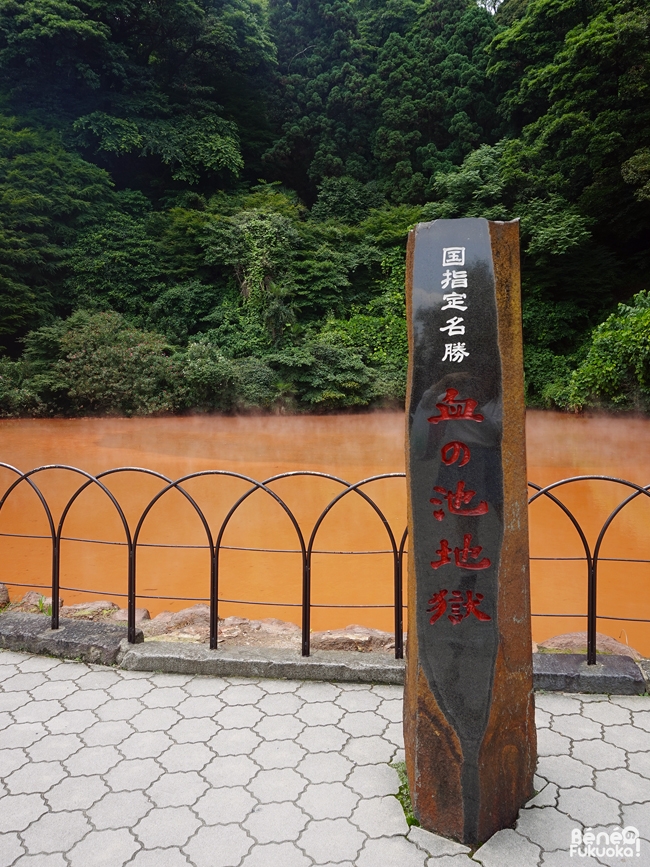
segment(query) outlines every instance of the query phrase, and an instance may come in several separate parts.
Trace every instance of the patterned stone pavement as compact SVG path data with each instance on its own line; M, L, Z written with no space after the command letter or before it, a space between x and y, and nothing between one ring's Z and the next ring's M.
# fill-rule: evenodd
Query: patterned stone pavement
M650 867L650 697L619 697L542 694L537 696L539 742L538 795L522 810L515 830L502 830L476 852L408 825L396 797L399 776L388 763L402 760L401 687L215 678L130 672L0 650L0 867L180 867L353 867L552 867L633 864ZM571 856L569 849L574 829L614 830L616 825L637 827L640 833L639 856Z

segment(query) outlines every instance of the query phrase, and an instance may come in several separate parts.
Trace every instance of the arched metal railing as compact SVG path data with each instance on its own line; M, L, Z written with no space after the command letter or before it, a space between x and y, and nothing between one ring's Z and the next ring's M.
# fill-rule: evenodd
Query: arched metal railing
M128 613L128 640L134 643L136 636L136 600L151 598L187 601L210 601L210 647L216 650L218 641L219 601L256 604L256 600L224 600L219 597L220 553L227 548L273 554L279 552L300 554L301 598L299 603L275 602L263 604L301 607L302 654L310 655L311 610L315 607L339 607L312 603L313 554L318 553L390 554L392 561L393 602L391 606L372 604L340 607L393 607L394 611L395 657L402 658L404 647L403 622L403 587L407 532L395 532L384 511L366 489L375 482L406 478L404 473L379 474L351 483L337 476L308 470L277 474L262 481L229 470L204 470L173 479L152 470L138 467L119 467L94 475L69 465L46 465L24 472L4 462L0 467L15 476L0 498L0 522L3 507L22 482L35 494L46 516L50 536L0 532L0 536L13 536L50 539L52 555L51 579L49 588L53 600L58 600L60 590L95 593L99 591L61 586L61 541L76 541L123 545L127 550L126 592L100 591L109 595L126 597ZM579 617L587 619L587 657L589 665L596 663L596 633L598 619L650 623L650 619L617 617L598 614L597 580L599 562L605 560L632 561L632 558L606 558L601 555L604 540L613 522L626 506L641 496L650 496L650 487L610 476L581 475L554 482L544 487L531 482L530 505L542 499L554 504L571 523L582 548L587 571L586 614L532 613L539 617ZM208 596L202 597L148 596L137 592L137 547L156 547L156 543L142 543L140 537L145 523L153 508L171 491L177 491L192 508L205 534L206 544L202 546L168 545L164 547L204 547L209 553ZM387 537L389 548L379 551L318 551L315 547L317 536L327 516L351 493L373 511ZM259 493L266 494L288 520L295 533L298 548L270 549L224 545L224 538L233 516L250 497ZM575 513L558 496L558 490L572 484L587 481L621 485L630 491L607 516L592 546ZM97 487L113 506L124 532L124 541L117 542L63 536L65 524L73 508L85 491ZM323 508L309 529L304 530L288 503L272 487L276 482L297 477L311 477L332 482L342 488ZM199 478L227 478L242 481L247 487L231 506L217 528L212 526L197 497L187 490L187 484ZM161 487L146 503L136 520L130 523L118 499L102 480L123 473L145 474L161 482ZM50 471L63 471L85 479L66 500L57 523L46 497L34 478ZM52 604L51 629L59 629L59 606ZM37 586L8 581L9 586ZM568 560L577 558L557 557L551 559Z

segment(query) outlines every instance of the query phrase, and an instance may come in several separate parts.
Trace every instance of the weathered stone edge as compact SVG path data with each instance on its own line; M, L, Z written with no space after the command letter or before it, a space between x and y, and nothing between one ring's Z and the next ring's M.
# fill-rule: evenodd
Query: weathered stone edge
M627 695L642 694L650 690L642 669L630 657L611 655L598 655L597 663L592 666L587 665L585 654L557 654L539 653L533 655L534 688L538 690L594 694L610 694Z
M360 653L340 651L315 651L306 659L293 650L240 648L224 650L211 650L205 646L162 641L148 642L141 645L130 645L124 641L116 663L126 670L150 671L218 676L259 677L280 679L399 684L404 683L404 661L393 659L382 653L368 652Z

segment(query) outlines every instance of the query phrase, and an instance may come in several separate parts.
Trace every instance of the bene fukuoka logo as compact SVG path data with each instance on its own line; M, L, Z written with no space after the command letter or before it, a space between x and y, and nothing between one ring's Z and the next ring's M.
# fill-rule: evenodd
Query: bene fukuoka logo
M590 828L583 830L574 827L571 834L570 857L618 857L623 858L640 857L640 846L641 842L638 829L632 826L621 827L617 825L611 832L603 831L594 831Z

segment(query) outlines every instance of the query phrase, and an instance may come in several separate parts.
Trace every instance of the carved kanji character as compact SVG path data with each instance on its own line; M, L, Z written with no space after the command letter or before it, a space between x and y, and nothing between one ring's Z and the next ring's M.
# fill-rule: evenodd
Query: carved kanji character
M430 624L433 624L443 615L447 608L447 604L446 599L447 589L443 589L434 594L431 598L428 603L430 607L427 609L427 613L431 613Z
M479 516L488 513L488 503L482 500L474 509L463 509L462 506L470 503L477 492L465 489L465 484L462 480L457 483L456 491L452 491L435 485L434 490L444 496L447 500L449 513L464 516ZM433 498L429 501L436 505L441 505L443 501L438 498ZM439 521L443 518L437 518Z
M480 621L490 621L491 617L484 612L479 610L478 607L483 599L485 597L480 593L476 593L476 597L474 600L472 590L467 590L467 598L465 604L465 611L466 609L465 618L472 614Z
M466 615L461 612L461 607L464 603L462 591L457 590L452 591L451 608L451 614L447 616L453 625L457 625L462 622L462 621Z
M449 466L455 463L462 453L462 458L457 466L461 467L465 466L470 460L470 450L468 446L459 441L453 441L444 445L441 450L441 458L444 464Z
M456 566L469 570L481 570L489 568L491 562L486 556L480 560L478 559L482 550L482 546L471 546L472 534L464 534L464 543L462 549L455 547L454 552ZM469 563L468 558L478 562Z
M457 399L459 392L453 388L448 388L442 401L435 406L440 410L440 415L429 417L428 421L433 424L436 424L443 421L456 420L470 420L481 423L484 419L484 416L474 411L479 402L471 398Z
M450 555L451 551L447 540L443 539L440 544L442 546L436 552L440 558L438 561L432 561L430 566L434 569L437 569L444 565L451 563Z

